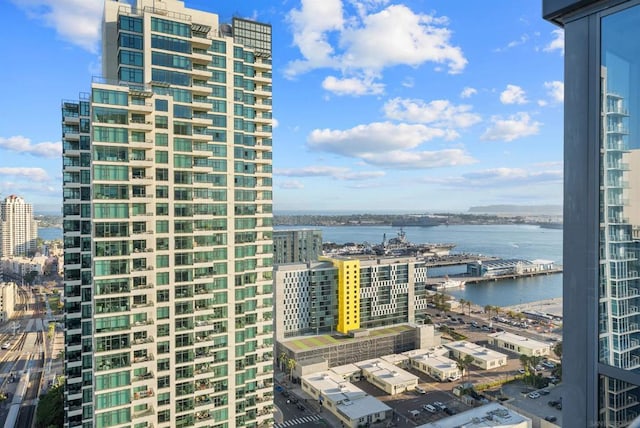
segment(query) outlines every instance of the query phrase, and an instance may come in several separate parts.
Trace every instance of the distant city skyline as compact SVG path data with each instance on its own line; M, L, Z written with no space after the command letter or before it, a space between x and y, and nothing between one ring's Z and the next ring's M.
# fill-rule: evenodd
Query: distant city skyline
M274 33L274 86L280 94L274 101L274 211L402 211L407 212L466 211L470 206L500 204L541 205L562 203L562 133L564 37L562 31L540 18L540 1L491 0L484 2L353 0L254 2L211 4L203 0L186 0L185 6L207 10L216 9L226 23L235 15L271 23ZM10 0L0 5L7 37L0 42L4 58L21 58L0 69L0 77L5 83L2 107L3 126L0 136L0 198L16 193L33 203L35 212L60 213L62 194L61 176L60 99L76 99L78 89L89 91L92 76L101 75L99 41L103 0L88 0L80 5L72 0Z

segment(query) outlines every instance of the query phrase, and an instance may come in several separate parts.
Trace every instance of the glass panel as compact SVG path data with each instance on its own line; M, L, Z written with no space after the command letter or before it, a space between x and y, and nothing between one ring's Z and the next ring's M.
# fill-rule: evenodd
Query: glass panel
M640 371L640 144L640 103L638 82L640 82L640 43L638 37L634 37L640 27L640 6L636 6L602 18L601 63L601 98L600 219L599 336L599 362L629 370ZM614 418L605 425L616 424L621 420L613 411Z

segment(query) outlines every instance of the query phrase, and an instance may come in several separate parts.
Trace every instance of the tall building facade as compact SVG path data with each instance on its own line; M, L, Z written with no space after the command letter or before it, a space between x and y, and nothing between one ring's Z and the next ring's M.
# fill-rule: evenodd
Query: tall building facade
M321 230L301 229L297 230L276 230L273 237L274 243L274 264L312 262L316 262L323 253L322 234Z
M273 425L272 156L271 25L236 18L223 24L216 14L187 8L180 0L137 0L133 5L113 0L106 0L103 27L103 78L93 80L90 93L81 93L79 100L62 102L65 290L65 427L209 427L265 427Z
M295 263L276 265L274 270L276 299L275 314L276 341L302 335L327 334L335 331L345 334L360 328L375 328L415 322L425 312L430 301L429 293L426 289L427 269L425 262L416 258L364 258L335 257L312 263Z
M617 427L638 426L640 418L640 195L640 54L640 1L598 0L543 0L543 13L545 18L565 28L565 114L564 235L563 380L566 392L563 396L563 427Z
M33 215L33 206L25 201L23 198L15 195L10 195L0 202L0 257L23 256L32 255L36 252L38 228Z

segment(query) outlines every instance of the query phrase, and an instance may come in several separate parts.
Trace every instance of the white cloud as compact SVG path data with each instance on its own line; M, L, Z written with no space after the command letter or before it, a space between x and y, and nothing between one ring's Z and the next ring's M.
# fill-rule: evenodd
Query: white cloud
M302 0L301 8L291 10L288 16L288 20L292 27L294 43L300 51L304 59L291 62L286 70L287 74L293 76L315 68L336 66L336 62L333 58L334 50L329 40L329 33L341 30L344 24L343 19L343 10L341 0L326 0L322 1L308 0Z
M278 127L279 126L279 122L276 118L272 118L272 126L274 129Z
M79 46L93 53L98 51L97 47L101 31L101 22L103 10L103 2L96 0L10 0L17 6L24 10L30 18L41 21L47 26L54 29L62 39Z
M316 129L312 131L308 138L308 146L312 149L339 154L344 156L359 157L368 153L391 152L389 151L412 149L429 140L446 137L447 133L443 129L432 128L419 124L393 124L389 122L377 122L369 124L362 125L346 130Z
M412 88L415 86L415 82L413 78L409 76L404 79L401 84L403 87Z
M428 103L421 100L416 100L396 98L385 103L384 108L386 117L397 120L429 124L434 126L448 129L459 128L466 128L478 123L481 119L478 114L471 112L473 106L467 105L453 105L449 100L434 100Z
M525 92L522 88L516 85L508 84L506 89L501 93L500 97L500 101L504 104L524 104L528 102Z
M475 88L471 87L465 87L462 91L460 95L461 98L469 98L474 95L477 94L477 90Z
M278 187L282 189L303 189L304 187L303 183L297 180L288 180L290 181L286 181L279 183Z
M524 44L528 42L530 38L531 37L527 34L523 34L520 38L512 41L508 43L505 47L499 48L494 49L495 52L503 52L507 50Z
M475 162L473 158L461 149L450 149L430 151L418 150L422 144L436 138L451 138L452 131L429 127L421 124L395 124L387 122L364 124L347 130L316 129L309 135L307 143L308 147L314 150L323 151L361 160L365 164L389 168L429 168L469 164Z
M541 170L535 165L530 168L511 168L507 167L488 169L472 172L456 177L451 177L427 178L422 181L433 184L440 184L448 187L465 188L471 188L485 187L495 189L499 187L513 187L526 185L530 186L538 184L562 183L563 177L563 173L562 168L554 168Z
M0 149L11 151L18 153L27 153L38 157L53 158L59 157L62 153L62 146L61 142L43 142L35 144L32 144L30 139L22 136L13 136L8 138L0 137Z
M447 149L436 151L420 151L416 152L410 151L394 151L383 153L366 153L361 156L363 160L372 165L389 168L404 169L424 169L465 165L477 162L471 155L460 149Z
M47 173L44 169L40 168L28 167L0 167L0 176L5 176L17 178L25 178L31 181L42 182L49 181L50 179Z
M564 56L564 44L565 46L564 29L556 29L552 31L553 39L548 45L542 49L546 52L550 52L559 51Z
M374 179L382 177L387 174L383 171L364 171L356 172L352 171L348 168L343 167L323 166L306 166L306 167L276 170L275 173L277 175L291 177L329 177L340 180L355 181Z
M542 123L531 120L530 116L526 113L520 112L505 119L500 116L494 116L491 118L492 126L485 131L481 138L483 140L489 140L493 141L498 140L509 142L521 138L537 134Z
M383 94L385 85L380 83L374 83L372 78L366 78L362 79L354 78L345 78L341 79L333 76L326 77L322 83L323 88L337 95L353 95L358 96L362 95Z
M375 0L355 2L359 15L345 18L342 3L338 0L317 1L303 0L301 8L292 10L287 17L292 28L294 44L299 48L302 58L289 63L285 72L290 78L316 68L331 68L342 71L347 76L358 74L377 77L384 68L399 65L418 66L427 62L448 66L449 73L454 74L462 72L467 63L461 49L451 44L451 32L446 26L449 20L432 15L415 13L405 5L391 5L377 12L369 12L373 9L386 5L387 1Z
M405 5L392 5L378 13L368 15L363 21L363 26L358 28L349 27L343 32L341 41L348 47L342 62L348 66L367 68L378 70L389 66L401 64L416 66L426 62L431 62L448 65L450 74L460 73L467 63L460 48L450 45L451 32L442 25L448 21L430 15L416 14Z
M542 99L537 101L538 106L543 107L549 104L548 103L546 100L542 100Z
M564 83L560 81L552 81L550 82L545 82L544 85L547 90L548 90L548 94L554 102L561 103L564 101Z

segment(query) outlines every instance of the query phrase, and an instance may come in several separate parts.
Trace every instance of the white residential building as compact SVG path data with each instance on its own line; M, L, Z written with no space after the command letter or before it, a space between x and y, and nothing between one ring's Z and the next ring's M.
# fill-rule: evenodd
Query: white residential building
M36 251L38 228L33 216L33 208L31 204L25 202L23 198L15 195L10 195L0 202L0 257L24 256L31 255Z

